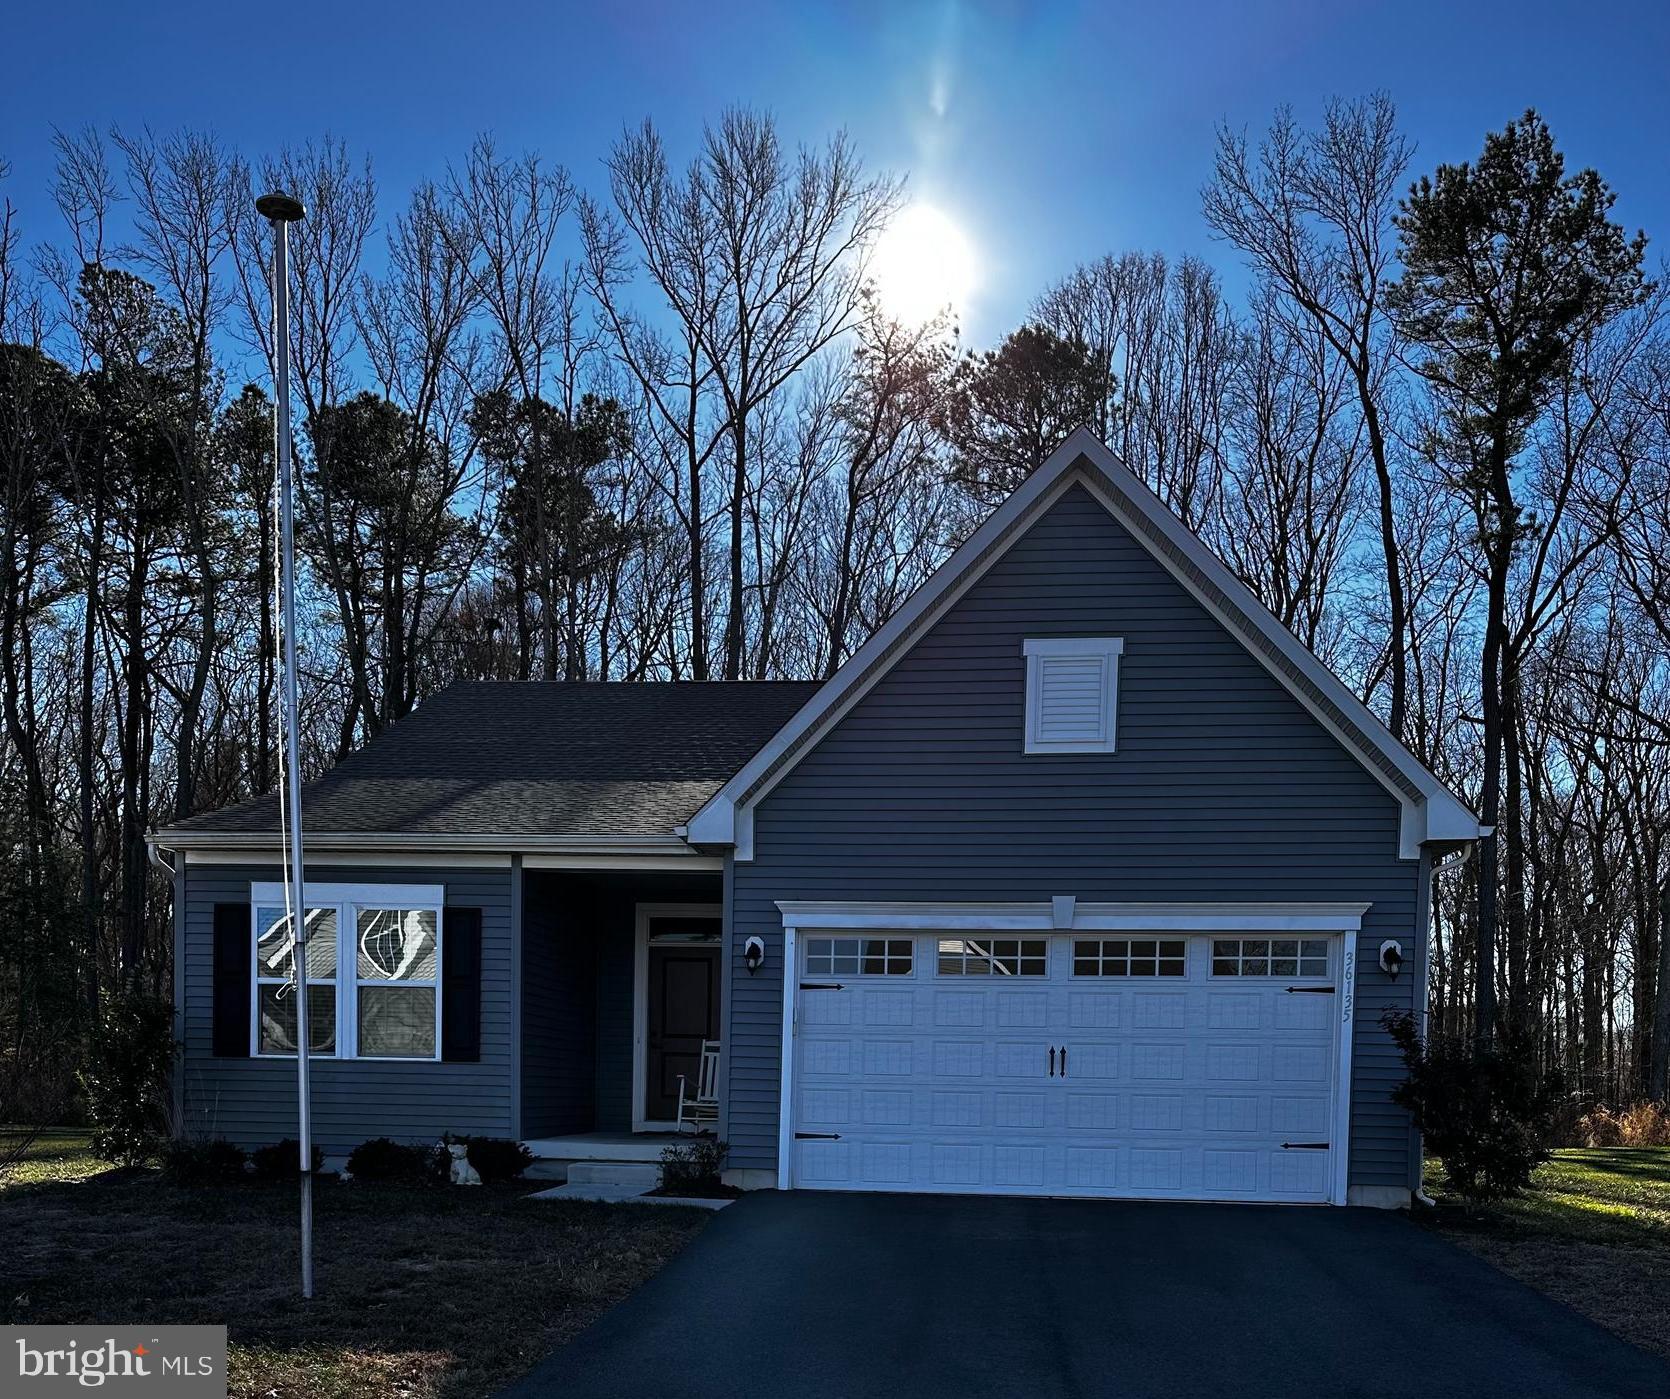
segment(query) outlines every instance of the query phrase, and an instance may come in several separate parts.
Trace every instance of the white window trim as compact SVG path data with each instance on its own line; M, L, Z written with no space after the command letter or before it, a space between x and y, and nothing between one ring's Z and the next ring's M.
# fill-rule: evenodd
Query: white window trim
M1027 638L1022 645L1026 661L1025 734L1024 752L1028 754L1111 753L1116 751L1116 729L1120 658L1123 651L1123 639L1118 637L1085 637L1081 638ZM1044 666L1041 662L1049 658L1086 656L1102 660L1104 673L1103 735L1097 739L1045 739L1039 734Z
M445 887L441 885L422 885L308 883L304 887L304 907L333 907L337 916L337 973L334 981L337 1034L335 1053L309 1052L312 1058L346 1060L368 1063L432 1063L441 1061L443 1040L441 977L444 940ZM361 980L358 975L357 912L363 908L433 911L436 922L436 973L433 980L368 981L362 984L433 988L435 1002L435 1049L428 1056L359 1055L358 1047L357 998ZM277 978L262 978L252 951L260 936L258 913L261 907L285 907L287 885L275 882L251 882L250 913L252 947L250 1056L255 1058L294 1060L295 1053L261 1050L259 986L277 982Z

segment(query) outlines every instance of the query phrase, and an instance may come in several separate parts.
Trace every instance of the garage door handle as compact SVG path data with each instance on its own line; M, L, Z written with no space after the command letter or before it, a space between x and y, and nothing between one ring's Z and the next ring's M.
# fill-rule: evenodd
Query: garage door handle
M1329 985L1316 985L1314 986L1290 986L1285 989L1290 994L1306 993L1311 994L1334 994L1336 987Z
M843 985L838 983L803 982L798 984L800 990L816 990L839 991L844 989Z
M1281 1142L1282 1149L1292 1150L1296 1149L1303 1150L1328 1150L1331 1144L1327 1142Z
M1067 1046L1063 1045L1060 1051L1060 1069L1061 1077L1065 1078L1067 1075Z
M1055 1076L1055 1062L1056 1050L1052 1045L1049 1049L1049 1074L1051 1077Z

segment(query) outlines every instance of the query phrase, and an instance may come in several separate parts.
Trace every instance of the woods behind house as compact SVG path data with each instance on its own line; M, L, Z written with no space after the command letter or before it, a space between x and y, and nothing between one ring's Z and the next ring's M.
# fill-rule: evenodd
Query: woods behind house
M1595 171L1570 168L1534 112L1504 126L1467 165L1422 166L1384 96L1333 103L1313 129L1282 111L1262 135L1224 129L1203 189L1202 257L1117 249L1039 289L1029 319L991 348L965 349L950 311L919 327L892 322L865 275L868 253L906 195L901 181L867 169L845 136L790 149L768 116L734 109L700 132L625 131L593 181L482 139L409 193L380 189L369 161L330 138L260 157L228 149L210 133L57 133L56 217L36 227L0 203L0 902L0 1118L51 1120L65 1113L99 1006L121 988L169 986L169 884L143 843L153 826L274 788L278 770L269 229L252 199L276 187L302 198L309 217L292 228L294 377L301 469L303 765L317 773L453 680L817 677L830 675L1070 429L1086 423L1496 831L1437 885L1430 998L1438 1026L1522 1040L1587 1105L1670 1095L1670 358L1665 277Z

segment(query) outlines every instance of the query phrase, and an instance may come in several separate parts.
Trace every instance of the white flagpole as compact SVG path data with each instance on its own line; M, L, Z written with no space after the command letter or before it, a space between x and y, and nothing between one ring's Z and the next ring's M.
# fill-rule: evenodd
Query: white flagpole
M295 597L294 495L291 446L289 364L288 224L306 217L302 203L282 193L270 193L256 200L257 211L270 220L275 236L274 280L277 444L280 497L281 609L283 636L285 763L285 792L291 848L289 906L295 979L300 1176L301 1185L300 1238L302 1296L307 1300L313 1296L312 1219L312 1146L310 1108L308 996L306 957L307 932L300 792Z

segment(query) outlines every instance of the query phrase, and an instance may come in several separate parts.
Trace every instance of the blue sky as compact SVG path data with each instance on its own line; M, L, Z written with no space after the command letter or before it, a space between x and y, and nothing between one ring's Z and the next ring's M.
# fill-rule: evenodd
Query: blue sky
M47 198L52 126L209 127L250 155L330 131L371 156L389 212L417 177L437 174L486 128L508 149L533 148L568 165L580 183L600 188L600 157L624 123L654 116L676 151L688 151L704 117L739 99L775 111L787 136L815 140L844 124L871 165L909 172L912 190L958 218L980 255L982 287L964 322L968 340L985 344L1015 323L1040 288L1080 259L1128 249L1202 253L1230 270L1234 255L1209 241L1199 214L1199 187L1209 173L1214 122L1260 129L1279 102L1311 120L1329 96L1388 89L1418 147L1416 169L1475 155L1486 132L1533 103L1547 116L1571 163L1596 165L1619 192L1618 217L1653 236L1655 257L1670 247L1670 5L1271 0L1267 3L1087 4L883 4L473 3L332 4L66 3L23 5L7 20L0 92L0 156L14 165L7 188L31 240L58 233Z

